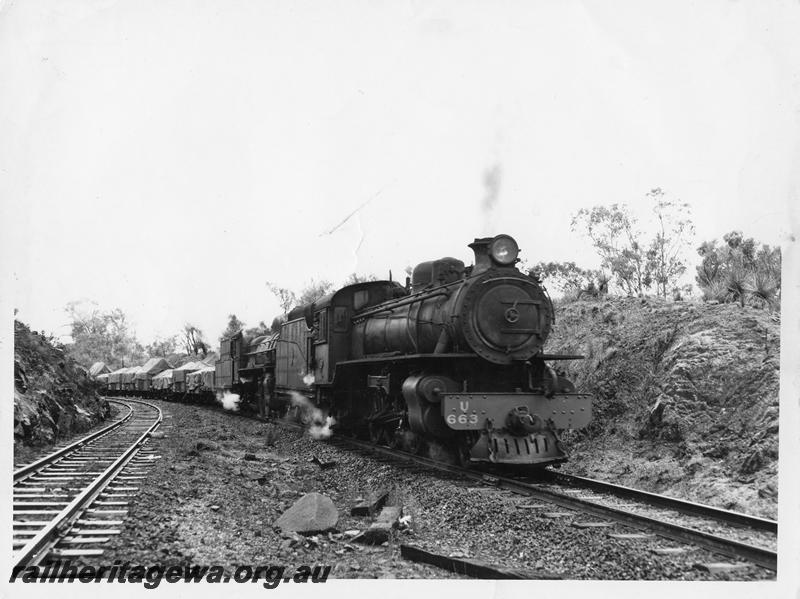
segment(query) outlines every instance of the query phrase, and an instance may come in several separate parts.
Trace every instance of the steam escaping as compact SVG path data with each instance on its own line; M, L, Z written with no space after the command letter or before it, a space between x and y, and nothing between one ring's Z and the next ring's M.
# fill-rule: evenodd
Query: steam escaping
M485 171L483 177L483 181L485 193L481 206L482 210L482 215L485 225L484 234L494 234L495 221L493 212L498 203L502 172L501 165L496 163Z
M308 423L308 430L309 434L312 438L317 440L329 438L332 434L331 428L335 423L335 419L331 416L325 416L323 412L304 396L296 392L290 392L292 405L300 409L302 421Z
M237 412L239 409L239 404L241 399L239 395L228 391L221 392L217 392L217 400L222 406L225 410Z
M335 423L335 419L331 416L326 416L324 424L313 424L309 429L309 434L314 440L328 439L332 434L331 428Z
M304 375L302 379L305 385L309 386L313 385L315 381L315 377L313 373L309 373L305 375Z

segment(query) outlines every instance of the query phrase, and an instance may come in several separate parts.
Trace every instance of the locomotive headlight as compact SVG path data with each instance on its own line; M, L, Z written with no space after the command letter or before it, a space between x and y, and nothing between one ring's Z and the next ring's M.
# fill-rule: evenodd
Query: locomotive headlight
M497 263L504 266L513 265L517 258L519 251L518 246L514 239L507 235L499 235L491 242L490 249L490 254L493 260Z

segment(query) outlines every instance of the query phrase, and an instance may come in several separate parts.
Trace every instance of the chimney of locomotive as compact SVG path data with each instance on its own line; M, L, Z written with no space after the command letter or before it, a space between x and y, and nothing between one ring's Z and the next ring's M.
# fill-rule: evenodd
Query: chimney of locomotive
M487 238L477 238L469 246L474 251L475 261L474 267L472 271L472 275L478 274L492 267L492 261L489 252L489 247L494 238L491 237Z

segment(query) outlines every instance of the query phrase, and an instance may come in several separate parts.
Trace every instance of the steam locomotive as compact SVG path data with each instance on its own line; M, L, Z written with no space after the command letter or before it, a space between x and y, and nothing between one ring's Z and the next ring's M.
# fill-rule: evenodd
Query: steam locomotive
M462 463L477 462L542 466L567 460L559 435L565 430L585 428L591 420L591 396L575 392L574 385L547 362L577 358L581 356L545 354L543 349L554 321L553 304L539 280L516 269L520 249L512 236L499 236L476 239L468 246L474 251L474 266L450 257L418 264L404 286L394 281L373 281L348 285L309 304L292 309L278 334L248 339L241 332L222 342L212 381L201 377L195 385L189 373L184 394L238 393L244 401L266 401L273 412L286 411L292 399L302 396L335 422L335 428L366 436L376 442L419 452L426 445L438 445Z

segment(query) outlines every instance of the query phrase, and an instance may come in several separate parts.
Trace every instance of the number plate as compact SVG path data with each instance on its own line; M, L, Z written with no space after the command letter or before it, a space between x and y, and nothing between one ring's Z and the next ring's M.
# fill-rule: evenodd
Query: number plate
M537 414L545 421L552 420L556 429L578 429L587 426L591 420L591 395L583 394L556 394L552 398L528 393L444 393L441 402L442 415L449 428L456 430L480 430L486 427L486 419L492 419L494 429L504 428L507 415L515 408L525 406L531 414Z

